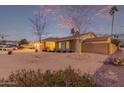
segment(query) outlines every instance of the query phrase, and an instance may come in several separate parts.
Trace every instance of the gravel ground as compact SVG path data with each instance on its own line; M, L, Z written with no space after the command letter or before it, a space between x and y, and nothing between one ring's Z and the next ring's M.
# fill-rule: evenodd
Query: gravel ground
M20 69L32 69L37 70L35 69L40 69L43 71L50 69L51 70L56 70L63 69L69 66L70 66L75 69L80 69L83 75L83 73L88 73L92 75L93 77L93 79L97 86L106 87L124 87L124 66L115 66L111 64L109 64L108 59L110 57L117 57L124 58L124 49L121 50L123 51L120 51L114 54L109 56L105 55L88 53L83 53L79 54L75 53L52 53L48 52L36 53L32 50L20 50L14 51L12 55L7 55L7 52L1 52L0 50L0 78L4 77L5 78L12 72L16 71Z
M124 87L124 66L117 66L110 64L108 60L106 59L104 62L104 63L95 73L93 77L94 81L95 82L97 86L108 87ZM111 57L119 57L124 59L124 52L122 51L120 51L116 53L115 54L110 56Z
M80 69L83 75L83 73L88 73L92 75L93 77L93 79L97 86L106 87L124 87L124 66L115 66L109 63L108 60L109 57L119 57L124 59L124 49L121 50L123 51L120 51L114 54L109 56L105 55L88 53L83 53L79 54L75 53L54 53L46 52L36 53L32 50L20 50L14 51L12 55L7 55L7 52L1 52L0 50L0 78L6 78L12 72L14 72L20 69L32 69L37 70L35 69L40 69L43 71L50 69L51 70L56 70L63 69L69 66L70 66L75 69Z
M115 66L108 64L103 65L100 69L98 69L94 75L94 82L95 82L97 86L108 87L120 87L120 86L124 87L124 67Z
M80 69L82 73L88 73L93 75L96 71L102 67L103 63L103 61L109 56L105 55L97 54L83 53L79 54L73 53L43 53L45 52L40 53L36 53L33 51L16 51L11 55L7 55L6 53L2 54L0 54L0 78L4 77L5 78L12 72L21 69L41 69L43 71L48 70L46 69L55 70L63 69L69 66L70 66L75 69Z

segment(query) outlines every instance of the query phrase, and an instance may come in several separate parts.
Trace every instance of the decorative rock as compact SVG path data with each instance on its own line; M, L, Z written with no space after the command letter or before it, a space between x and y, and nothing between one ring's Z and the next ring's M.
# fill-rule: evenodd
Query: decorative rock
M124 59L122 59L118 57L113 57L115 58L111 58L110 57L109 62L117 66L124 66Z

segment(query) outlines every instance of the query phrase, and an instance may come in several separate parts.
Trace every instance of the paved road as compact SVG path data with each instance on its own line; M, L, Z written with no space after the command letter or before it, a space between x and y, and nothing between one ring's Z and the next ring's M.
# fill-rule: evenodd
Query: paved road
M34 50L26 49L22 50L15 50L12 52L17 53L21 53L24 52L22 53L28 52L26 53L30 52L34 52ZM7 51L0 51L0 54L7 54L9 52Z

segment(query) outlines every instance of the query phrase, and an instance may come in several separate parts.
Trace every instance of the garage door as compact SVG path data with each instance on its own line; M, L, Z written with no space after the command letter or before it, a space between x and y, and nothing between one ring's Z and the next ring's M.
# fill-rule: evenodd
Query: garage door
M107 43L83 43L82 46L82 52L95 53L105 54L109 54L109 44Z

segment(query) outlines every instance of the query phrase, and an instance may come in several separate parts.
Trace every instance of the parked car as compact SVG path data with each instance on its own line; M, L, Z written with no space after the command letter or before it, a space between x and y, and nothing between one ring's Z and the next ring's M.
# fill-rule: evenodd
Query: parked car
M7 45L3 47L2 50L6 51L11 50L17 50L17 46L15 45Z

